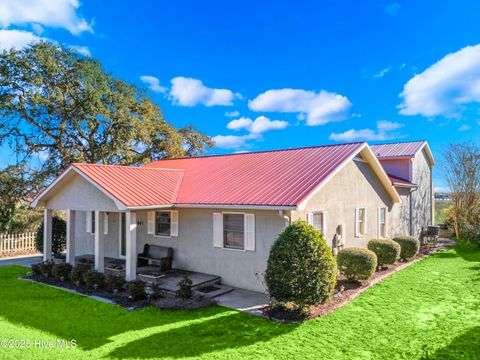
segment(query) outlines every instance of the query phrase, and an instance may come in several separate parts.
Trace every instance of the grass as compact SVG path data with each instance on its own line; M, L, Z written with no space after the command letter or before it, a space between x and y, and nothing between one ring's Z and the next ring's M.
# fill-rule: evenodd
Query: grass
M218 306L195 311L167 311L151 308L130 312L118 307L56 289L16 279L28 271L21 267L0 267L0 338L50 341L75 339L79 345L75 349L45 348L17 349L0 349L0 359L93 359L102 358L125 359L176 359L186 357L212 359L403 359L480 359L480 250L461 244L454 249L427 258L395 274L328 316L300 324L283 324L248 315Z
M444 224L446 219L444 213L444 209L448 208L451 204L451 200L435 200L435 223L438 224Z

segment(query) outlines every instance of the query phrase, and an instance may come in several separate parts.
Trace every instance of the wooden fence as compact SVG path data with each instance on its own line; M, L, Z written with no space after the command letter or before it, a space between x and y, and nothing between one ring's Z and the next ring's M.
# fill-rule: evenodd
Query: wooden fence
M11 234L0 234L0 256L5 255L9 253L20 251L31 251L35 250L36 237L36 233L32 232L31 233Z

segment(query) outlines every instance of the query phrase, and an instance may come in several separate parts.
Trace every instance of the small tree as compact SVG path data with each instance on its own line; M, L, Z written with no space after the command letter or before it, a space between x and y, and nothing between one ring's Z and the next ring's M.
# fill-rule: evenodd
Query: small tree
M54 255L60 254L65 249L66 245L66 224L65 220L57 216L52 216L52 251ZM42 222L37 231L36 243L36 247L38 251L43 252L44 228L44 223Z
M271 248L265 278L269 293L273 300L280 303L292 302L302 309L308 305L325 302L332 296L336 281L336 264L331 250L321 234L305 221L296 221L287 227L280 235Z

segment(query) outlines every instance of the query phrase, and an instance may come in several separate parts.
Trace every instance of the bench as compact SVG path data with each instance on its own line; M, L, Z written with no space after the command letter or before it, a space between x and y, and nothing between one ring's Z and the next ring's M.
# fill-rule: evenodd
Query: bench
M145 244L144 249L142 253L138 254L137 263L138 266L147 266L150 261L153 262L159 263L160 267L160 271L166 271L171 269L173 256L173 249L169 247L159 246L157 245Z

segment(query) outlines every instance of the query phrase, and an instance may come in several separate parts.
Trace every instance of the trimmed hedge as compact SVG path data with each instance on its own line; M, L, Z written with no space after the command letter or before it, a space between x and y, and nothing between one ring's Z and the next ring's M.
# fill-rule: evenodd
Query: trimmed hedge
M141 280L133 280L126 283L126 288L131 297L136 300L143 299L145 299L147 294L146 295L145 286L145 282Z
M368 242L367 248L376 254L377 258L377 265L381 267L388 265L394 264L398 260L400 255L401 249L400 245L396 242L392 240L384 239L373 239Z
M89 264L85 263L80 263L74 266L73 266L70 277L73 282L77 282L83 283L84 281L83 275L91 270L91 266Z
M112 291L116 290L118 291L122 290L126 283L126 280L122 277L121 276L107 275L106 278L106 286L107 290Z
M283 230L271 248L265 275L265 279L270 297L277 303L294 303L300 308L310 305L325 302L332 296L336 283L336 264L330 248L321 234L305 221L296 221Z
M61 263L53 265L52 270L52 276L59 279L62 278L65 280L69 279L72 269L72 265L68 263Z
M88 272L83 274L83 279L87 288L90 289L99 289L104 287L105 285L105 276L103 273L95 271L90 271Z
M420 243L419 240L413 237L409 236L400 236L394 238L393 241L397 242L400 246L401 247L400 258L404 260L407 260L414 257L418 252L420 247Z
M373 251L363 248L357 248L353 247L351 248L347 248L340 251L337 256L337 262L340 272L350 281L368 280L374 273L377 266L377 257Z

